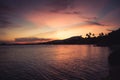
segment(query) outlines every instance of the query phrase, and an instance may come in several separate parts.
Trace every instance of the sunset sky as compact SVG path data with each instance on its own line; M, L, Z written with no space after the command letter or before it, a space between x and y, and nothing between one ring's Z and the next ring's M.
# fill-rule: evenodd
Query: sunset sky
M111 30L114 30L120 28L120 0L0 0L0 41L11 41L18 40L24 41L27 37L27 41L31 40L31 38L33 38L32 40L40 40L59 39L64 39L73 36L77 36L81 35L85 36L86 33L91 32L96 34L97 36L99 32L108 33L110 29Z

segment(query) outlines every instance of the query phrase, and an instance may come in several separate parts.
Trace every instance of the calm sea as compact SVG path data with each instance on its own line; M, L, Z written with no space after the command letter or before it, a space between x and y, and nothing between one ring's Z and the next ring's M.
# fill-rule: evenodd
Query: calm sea
M107 76L108 76L109 72L108 60L107 59L110 51L109 48L105 47L95 47L91 45L15 45L11 46L0 46L0 80L101 80Z

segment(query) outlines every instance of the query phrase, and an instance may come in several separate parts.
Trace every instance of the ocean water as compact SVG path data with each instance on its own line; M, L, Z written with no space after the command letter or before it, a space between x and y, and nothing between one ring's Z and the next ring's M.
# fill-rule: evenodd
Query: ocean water
M109 48L107 47L95 47L91 45L14 45L12 46L0 46L0 80L101 80L109 75L108 56L110 52Z

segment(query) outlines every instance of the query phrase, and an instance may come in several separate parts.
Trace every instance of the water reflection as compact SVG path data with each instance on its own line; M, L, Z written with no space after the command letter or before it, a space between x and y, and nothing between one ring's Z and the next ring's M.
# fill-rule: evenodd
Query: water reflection
M99 80L102 78L107 76L108 74L108 65L107 58L109 53L109 49L106 47L94 47L91 45L36 45L32 46L28 45L30 46L3 46L5 47L1 46L0 53L1 53L0 60L0 78L2 75L3 80L17 80L24 80L28 79L29 80L39 80L37 79L44 80Z

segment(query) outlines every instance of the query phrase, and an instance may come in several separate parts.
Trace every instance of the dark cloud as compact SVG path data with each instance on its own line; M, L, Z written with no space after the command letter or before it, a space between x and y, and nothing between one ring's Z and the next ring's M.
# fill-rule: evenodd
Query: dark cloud
M91 17L83 16L81 15L80 17L87 21L97 21L98 18L96 17Z
M81 15L82 13L79 11L64 11L58 10L60 11L56 10L58 11L54 10L50 10L50 12L56 13L67 14L71 14L75 15L73 14L77 15Z
M12 11L12 9L8 6L5 4L1 2L0 5L0 28L4 28L10 25L11 23L12 22L8 19L10 19L10 15Z
M33 37L29 38L31 37L26 37L22 38L15 38L15 42L37 42L35 41L44 42L52 40L51 39L39 38Z
M21 10L19 11L27 9L29 10L30 9L34 9L38 7L40 8L43 7L41 6L46 7L42 5L46 5L45 4L47 0L1 0L1 1L9 6L10 6L15 9L17 10L15 11L17 11Z
M100 14L99 12L99 17L100 19L104 17L111 12L119 8L120 8L120 0L108 0L108 1L105 6L102 10Z
M8 19L4 18L1 18L0 16L0 28L5 28L11 25L11 23Z
M83 14L79 11L66 11L68 12L64 12L64 14L71 14L79 15Z
M48 4L52 7L52 10L57 11L65 10L66 9L71 8L73 3L74 3L74 0L50 0L52 1Z
M97 17L87 17L83 16L82 19L83 17L86 21L85 22L91 25L104 26L108 26L104 24L100 22L99 22Z
M93 21L86 21L88 24L93 25L101 26L105 26L105 25L99 22Z
M83 7L83 8L87 6L94 6L94 9L98 7L95 6L98 6L96 5L100 3L98 2L103 2L107 0L90 0L92 1L88 0L0 0L0 2L7 4L8 6L14 8L15 11L19 13L20 11L20 13L24 12L23 13L30 10L48 10L48 9L55 12L63 10L61 11L63 11L67 9L75 9L73 8L78 7L79 10L79 7ZM104 14L106 10L107 11L108 11L115 8L119 7L119 5L120 1L118 0L108 0L108 2L102 11L103 11Z

